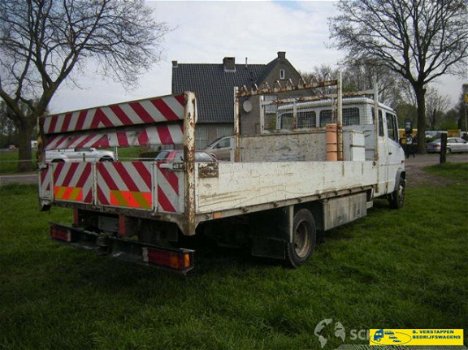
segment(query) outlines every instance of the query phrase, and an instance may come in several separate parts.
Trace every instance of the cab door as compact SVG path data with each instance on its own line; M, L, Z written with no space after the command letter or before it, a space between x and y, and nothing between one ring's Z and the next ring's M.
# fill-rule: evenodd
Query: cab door
M376 193L377 197L388 193L388 167L387 169L389 154L388 146L387 135L387 128L385 116L382 110L379 107L378 114L379 122L378 143L378 181L378 190Z
M389 112L385 112L385 136L387 145L386 150L387 152L386 157L387 179L387 193L391 193L394 189L396 184L397 178L397 174L403 169L405 156L402 148L399 142L398 126L396 116L395 114Z

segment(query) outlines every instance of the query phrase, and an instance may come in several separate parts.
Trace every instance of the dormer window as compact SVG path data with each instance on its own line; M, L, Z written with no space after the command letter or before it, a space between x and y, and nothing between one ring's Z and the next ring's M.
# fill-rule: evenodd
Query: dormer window
M285 78L285 71L284 69L280 69L279 73L280 77L279 75L280 80L284 80Z

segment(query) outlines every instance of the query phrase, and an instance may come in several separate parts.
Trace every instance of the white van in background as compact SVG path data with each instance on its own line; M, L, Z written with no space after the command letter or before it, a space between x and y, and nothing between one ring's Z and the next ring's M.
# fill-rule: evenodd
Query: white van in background
M105 161L115 161L115 156L114 152L110 151L102 150L98 150L93 147L82 147L80 148L66 149L54 150L50 150L46 151L46 162L73 162L86 161L90 162Z

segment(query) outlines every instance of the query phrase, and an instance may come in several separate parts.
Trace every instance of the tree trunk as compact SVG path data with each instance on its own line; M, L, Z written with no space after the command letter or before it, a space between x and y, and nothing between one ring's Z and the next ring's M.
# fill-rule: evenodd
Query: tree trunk
M17 168L18 172L25 172L33 170L32 158L31 139L33 133L34 125L33 121L25 120L27 121L22 120L21 125L18 131L19 151L19 160Z
M415 92L417 103L417 130L418 128L417 137L417 152L421 154L426 153L425 136L426 126L426 117L425 96L426 90L423 85L419 85L416 83L413 87Z
M436 130L436 115L437 111L435 109L430 113L432 113L430 119L430 124L431 130Z

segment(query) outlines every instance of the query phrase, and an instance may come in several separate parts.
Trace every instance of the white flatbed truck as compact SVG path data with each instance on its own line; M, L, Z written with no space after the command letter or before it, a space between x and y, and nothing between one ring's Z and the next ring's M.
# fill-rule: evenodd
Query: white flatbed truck
M391 208L403 207L405 184L404 154L398 142L398 130L395 112L377 101L377 93L371 98L361 96L342 98L340 80L257 89L235 89L234 162L195 162L195 138L197 118L196 97L191 92L71 112L45 117L40 122L43 151L61 148L86 147L106 148L157 144L183 149L184 157L182 162L131 161L42 163L39 175L39 197L42 210L48 210L52 205L73 208L72 225L51 223L50 234L53 239L75 246L90 248L114 257L186 273L194 268L194 250L175 247L181 236L208 235L225 245L249 244L252 255L281 259L296 268L307 260L315 248L318 232L323 232L365 216L375 197L388 197ZM325 98L310 97L304 94L312 89L337 86L336 91ZM291 97L294 92L302 93L298 98Z

